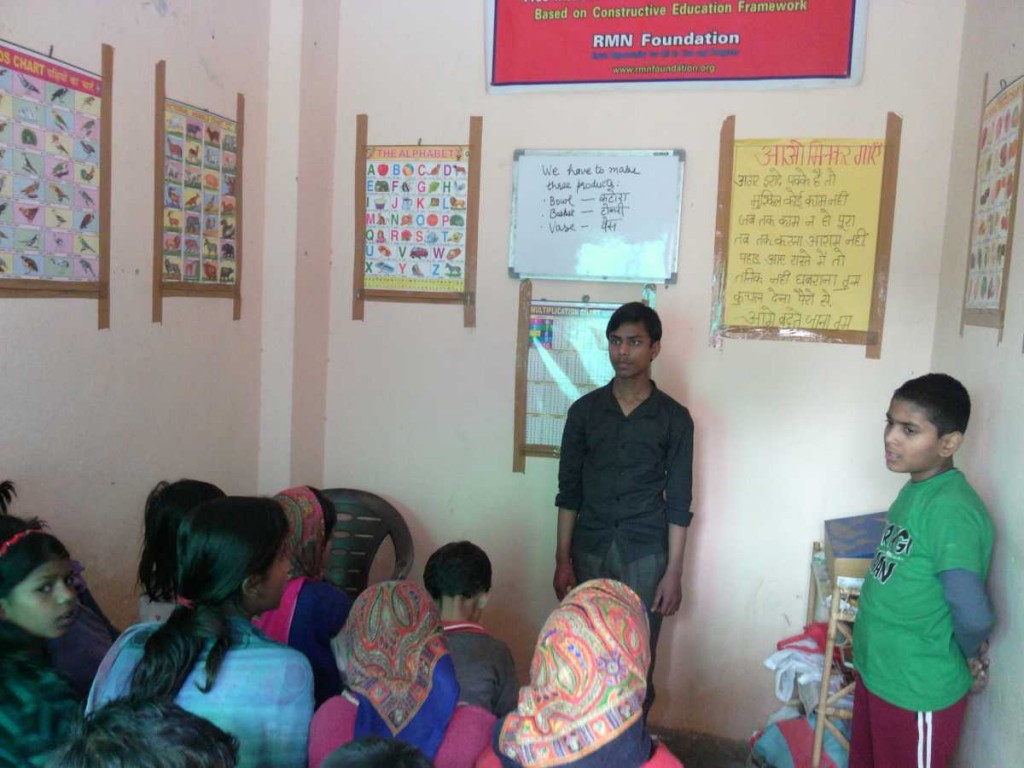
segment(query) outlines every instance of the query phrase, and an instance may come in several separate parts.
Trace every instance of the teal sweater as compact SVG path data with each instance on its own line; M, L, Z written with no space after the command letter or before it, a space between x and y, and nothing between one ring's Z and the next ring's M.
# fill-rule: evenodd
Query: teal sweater
M68 682L49 665L42 642L11 623L0 619L0 768L44 765L50 752L61 745L70 735L81 717L82 707Z

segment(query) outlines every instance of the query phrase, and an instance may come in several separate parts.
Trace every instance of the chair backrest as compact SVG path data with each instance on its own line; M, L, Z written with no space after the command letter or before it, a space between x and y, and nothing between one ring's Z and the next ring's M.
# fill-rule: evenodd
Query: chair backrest
M321 492L334 503L337 513L337 521L332 535L327 561L327 578L354 598L367 587L371 566L382 542L390 535L395 554L395 565L390 579L404 579L409 575L414 559L414 545L409 529L401 515L390 503L373 493L352 489L325 489Z

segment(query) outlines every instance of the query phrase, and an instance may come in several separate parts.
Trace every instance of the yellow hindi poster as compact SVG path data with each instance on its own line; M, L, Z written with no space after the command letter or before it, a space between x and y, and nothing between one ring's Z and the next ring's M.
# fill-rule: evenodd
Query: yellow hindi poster
M820 331L868 331L871 311L885 144L881 139L752 139L735 141L723 311L724 325L735 327L806 329Z

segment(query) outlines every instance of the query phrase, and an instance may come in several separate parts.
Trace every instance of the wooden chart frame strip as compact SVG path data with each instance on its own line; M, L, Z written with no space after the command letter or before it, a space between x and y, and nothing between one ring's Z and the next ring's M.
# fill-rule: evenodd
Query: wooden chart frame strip
M525 473L525 461L527 454L525 442L526 426L526 398L529 343L529 322L532 299L532 281L527 279L520 282L517 330L517 339L515 373L514 407L513 462L512 469L513 473Z
M110 267L112 135L112 116L114 81L114 47L103 43L101 50L101 71L102 89L100 111L100 139L101 155L100 159L99 218L100 249L98 254L99 266L99 280L95 282L74 282L44 279L37 280L3 281L0 285L0 298L76 298L97 299L97 328L101 330L110 328Z
M463 305L463 325L468 328L476 326L476 286L479 221L479 197L482 159L482 135L483 117L475 116L470 117L469 136L469 159L466 240L466 254L464 276L464 292L403 291L365 288L363 251L366 232L365 216L367 199L366 186L366 161L368 145L368 115L358 113L356 120L355 160L354 165L354 213L355 221L353 247L353 295L352 320L365 320L365 301L405 302Z
M889 111L886 122L885 155L883 163L872 295L867 331L844 331L766 327L728 326L723 324L728 255L735 138L735 115L724 119L720 135L720 146L713 286L714 302L712 322L714 343L720 343L722 338L752 338L768 340L827 342L864 345L866 358L880 359L891 252L893 226L902 126L902 118Z
M169 297L227 298L233 300L233 320L241 320L241 286L243 263L243 193L245 100L243 94L237 92L235 117L237 145L236 194L235 280L233 285L198 284L163 280L163 225L164 145L166 138L165 110L166 106L166 60L159 60L155 68L154 111L154 154L152 300L152 323L163 323L163 299Z
M1017 206L1021 191L1020 184L1021 156L1024 152L1024 119L1018 124L1017 141L1018 150L1014 167L1014 193L1008 214L1008 224L1005 256L998 309L967 309L967 297L971 267L971 247L973 240L977 203L979 198L980 168L982 150L980 136L985 120L985 112L988 101L988 72L983 79L982 99L979 119L974 182L971 187L972 195L971 216L968 236L963 295L961 307L960 335L963 336L965 326L970 325L997 329L997 343L1002 342L1005 320L1007 295L1012 256L1012 250ZM1001 89L993 98L997 97L1005 89ZM1017 81L1008 85L1015 85Z

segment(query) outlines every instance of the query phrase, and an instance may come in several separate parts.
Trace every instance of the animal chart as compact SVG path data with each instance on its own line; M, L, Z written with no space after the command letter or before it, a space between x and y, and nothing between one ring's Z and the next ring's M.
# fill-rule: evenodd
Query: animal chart
M469 148L465 146L368 146L365 163L366 195L363 286L370 289L440 293L464 291L466 268L466 244L469 191Z
M100 205L101 115L102 77L8 43L0 43L0 277L7 281L47 281L97 283L101 280Z
M238 227L237 213L238 157L238 129L233 120L166 98L164 121L162 251L162 281L231 286L236 284Z
M1007 87L990 100L983 110L979 140L971 235L963 304L963 319L966 324L1002 327L1013 237L1022 133L1022 106L1024 102L1024 78Z
M722 151L727 170L719 176L730 185L719 190L719 218L716 245L716 284L718 292L712 331L713 342L727 336L838 342L865 344L871 357L878 353L882 324L901 120L890 114L886 139L731 139L732 117L723 126Z

